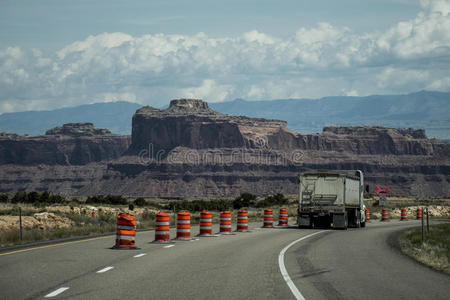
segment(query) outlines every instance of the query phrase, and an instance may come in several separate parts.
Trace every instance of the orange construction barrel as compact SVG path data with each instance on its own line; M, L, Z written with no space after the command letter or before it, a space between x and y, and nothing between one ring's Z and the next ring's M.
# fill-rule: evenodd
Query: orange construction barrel
M370 222L370 211L371 210L367 209L365 211L366 222Z
M240 210L238 211L237 220L237 229L236 231L240 232L244 232L248 231L248 211L244 210Z
M288 210L285 208L281 208L279 214L279 226L287 226L288 224Z
M203 210L200 214L200 232L199 236L212 236L212 213L207 210Z
M155 238L154 242L165 243L171 242L170 241L170 218L168 213L164 211L164 212L159 211L156 216L155 231Z
M230 210L222 210L220 213L220 234L232 234L232 219Z
M382 210L381 221L389 221L388 210L389 209L383 208Z
M136 225L135 216L131 214L125 213L119 213L117 219L116 242L116 244L111 248L116 249L137 249L135 243L136 229Z
M264 212L264 217L263 228L273 228L273 213L272 209L265 209Z
M419 206L416 210L416 218L417 220L421 220L422 218L422 208L419 208Z
M177 215L177 240L191 240L191 235L190 216L190 212L188 211L179 211Z
M407 212L406 208L402 208L401 211L401 217L400 221L407 221Z

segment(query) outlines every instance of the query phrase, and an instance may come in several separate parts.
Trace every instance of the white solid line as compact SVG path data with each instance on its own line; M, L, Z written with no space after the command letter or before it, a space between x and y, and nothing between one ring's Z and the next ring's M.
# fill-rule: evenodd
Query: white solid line
M45 298L54 297L69 289L69 287L62 287L46 295Z
M115 267L110 266L108 267L106 267L96 272L97 273L103 273L108 271L114 268Z
M176 246L174 245L168 245L166 246L162 247L164 248L170 248Z
M292 242L282 249L279 255L278 259L280 271L283 277L283 278L286 282L294 296L297 300L306 300L297 288L291 279L288 273L284 264L284 255L287 250L293 245L303 240L320 233L325 232L326 231L320 231L308 235L296 240Z
M133 257L138 258L146 255L146 253L140 253L142 254L138 254Z

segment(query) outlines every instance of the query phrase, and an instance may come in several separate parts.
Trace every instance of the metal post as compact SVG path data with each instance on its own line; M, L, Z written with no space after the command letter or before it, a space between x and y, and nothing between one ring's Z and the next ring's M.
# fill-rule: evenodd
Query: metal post
M176 213L176 204L174 204L173 209L173 224L175 228L176 226L176 222L177 218Z
M426 211L427 219L427 233L429 233L429 211L428 206Z
M422 230L421 229L422 241L422 246L424 242L424 219L422 216L421 221L421 226L422 224L421 228ZM422 210L423 212L423 207Z
M19 230L20 238L21 242L23 238L22 231L22 224L21 211L21 207L19 207Z

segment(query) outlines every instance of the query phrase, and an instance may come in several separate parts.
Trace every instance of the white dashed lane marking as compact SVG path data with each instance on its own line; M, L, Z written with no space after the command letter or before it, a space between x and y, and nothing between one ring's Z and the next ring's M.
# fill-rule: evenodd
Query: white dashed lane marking
M176 246L174 245L168 245L166 246L162 247L164 248L170 248Z
M96 272L97 273L103 273L108 271L114 268L115 267L110 266L108 267L106 267Z
M134 258L138 258L147 255L144 253L140 253L142 254L138 254L133 256Z
M54 297L60 294L69 289L69 287L62 287L46 295L45 298L47 298Z

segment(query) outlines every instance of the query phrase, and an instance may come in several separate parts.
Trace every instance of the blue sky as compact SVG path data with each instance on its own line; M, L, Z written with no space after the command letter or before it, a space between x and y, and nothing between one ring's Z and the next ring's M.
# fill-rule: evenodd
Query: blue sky
M114 0L102 1L82 0L66 1L56 0L52 1L44 0L34 1L13 0L11 1L1 1L0 24L0 44L4 46L24 46L56 50L76 40L84 40L87 36L110 32L123 32L136 36L161 33L168 34L183 34L190 35L202 32L211 37L234 36L253 30L257 30L268 34L282 37L294 33L298 28L315 26L318 22L329 22L336 26L346 26L360 32L367 32L385 29L401 21L413 18L421 9L419 1L383 0L314 0L303 0L277 1L273 0L193 1L184 0L166 1L145 0L141 1L120 1Z
M446 91L450 90L450 0L347 0L285 1L253 0L219 1L100 1L78 0L0 1L0 113L14 111L49 109L89 103L123 100L158 106L164 105L174 98L187 97L203 98L208 101L226 101L236 99L317 98L334 95L359 95L405 93L424 89Z

